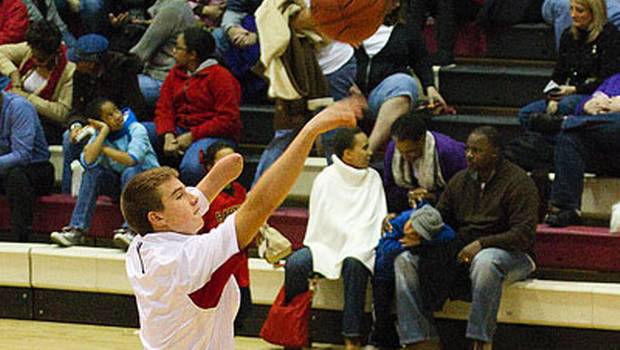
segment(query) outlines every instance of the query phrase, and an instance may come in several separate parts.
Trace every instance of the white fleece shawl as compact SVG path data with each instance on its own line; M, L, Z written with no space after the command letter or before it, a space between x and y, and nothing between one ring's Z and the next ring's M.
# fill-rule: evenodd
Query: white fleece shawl
M309 220L305 237L304 245L310 247L313 258L313 270L323 275L329 279L339 279L341 272L342 264L345 258L352 257L359 260L372 272L374 271L375 253L374 249L380 238L382 222L387 213L386 199L380 175L373 169L357 169L343 163L338 157L334 155L332 165L324 169L315 179L310 196L309 209Z

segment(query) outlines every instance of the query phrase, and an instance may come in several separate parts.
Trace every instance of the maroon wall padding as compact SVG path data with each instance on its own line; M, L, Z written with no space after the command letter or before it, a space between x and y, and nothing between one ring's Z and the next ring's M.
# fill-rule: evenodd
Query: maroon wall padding
M75 201L70 195L62 194L51 194L53 195L39 197L36 202L33 208L33 231L40 233L49 233L56 231L69 224ZM99 237L112 237L113 230L117 229L122 225L123 221L118 203L113 201L110 197L104 196L100 196L97 201L97 205L93 217L91 230L89 235ZM6 197L0 196L0 229L10 231L10 211Z
M562 228L552 228L545 225L539 225L537 231L536 253L537 257L537 266L543 267L603 271L620 272L620 236L611 235L608 228L602 227L573 226Z
M279 208L272 215L268 221L269 224L277 229L286 237L291 241L294 250L301 248L303 245L303 241L308 220L308 210L305 208Z

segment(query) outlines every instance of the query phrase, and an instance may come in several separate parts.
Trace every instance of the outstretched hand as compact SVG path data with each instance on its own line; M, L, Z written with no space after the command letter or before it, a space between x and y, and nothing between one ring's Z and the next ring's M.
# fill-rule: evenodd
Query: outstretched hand
M308 122L307 127L318 135L336 128L345 127L354 127L363 114L363 109L367 107L367 101L362 95L355 95L338 101L324 109Z

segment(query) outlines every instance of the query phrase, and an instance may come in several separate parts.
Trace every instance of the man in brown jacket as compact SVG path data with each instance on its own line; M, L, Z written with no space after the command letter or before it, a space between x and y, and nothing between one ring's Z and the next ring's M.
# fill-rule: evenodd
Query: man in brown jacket
M465 336L473 341L474 349L491 349L492 338L496 329L497 315L504 281L509 283L525 279L536 267L531 257L535 240L538 200L536 186L524 171L501 156L501 137L495 128L486 126L475 129L467 139L466 157L469 167L454 176L441 196L437 206L445 222L456 230L458 238L465 247L457 254L453 270L461 274L468 274L471 282L471 296L472 304ZM428 302L421 299L424 280L420 281L419 274L420 258L407 251L396 257L395 266L398 322L400 341L408 349L439 349L439 343Z

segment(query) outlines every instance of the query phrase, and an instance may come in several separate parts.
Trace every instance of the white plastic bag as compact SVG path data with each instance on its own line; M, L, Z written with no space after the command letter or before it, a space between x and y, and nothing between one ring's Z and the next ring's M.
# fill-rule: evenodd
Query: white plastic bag
M620 234L620 201L612 206L611 214L610 227L610 233L615 234Z
M71 164L72 175L71 186L71 193L72 197L77 197L78 195L81 184L83 172L84 172L84 169L78 160L74 160Z

